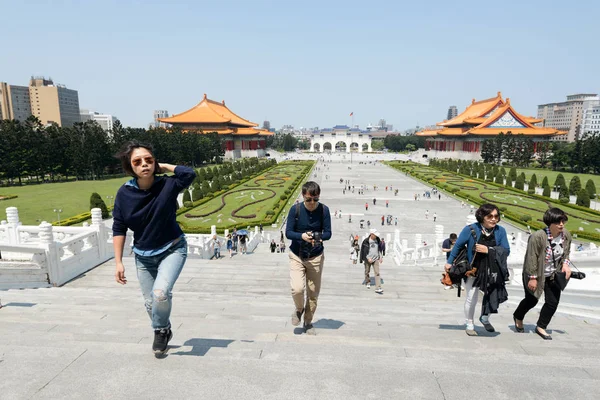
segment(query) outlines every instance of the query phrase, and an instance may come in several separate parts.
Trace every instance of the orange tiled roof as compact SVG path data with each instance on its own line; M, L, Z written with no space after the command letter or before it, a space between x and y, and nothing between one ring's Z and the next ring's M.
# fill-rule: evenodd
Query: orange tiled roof
M179 114L170 117L157 119L161 122L173 124L189 124L193 123L200 124L226 124L237 125L247 127L254 127L259 125L242 118L234 113L226 106L224 101L220 103L209 99L205 93L203 100L192 108Z
M456 136L479 135L497 135L502 132L507 133L509 130L515 134L523 134L529 136L550 136L566 134L553 128L538 127L533 124L541 122L541 120L533 117L526 117L521 115L514 110L510 103L510 99L502 100L500 91L498 96L478 102L473 102L462 114L451 120L436 125L444 127L440 129L418 132L416 136ZM455 127L458 125L462 125L462 127Z
M499 105L503 105L504 103L501 96L501 92L498 92L496 97L483 100L479 101L472 100L472 104L467 107L463 112L456 117L448 121L446 121L436 124L439 126L450 126L461 125L465 123L465 120L483 117Z

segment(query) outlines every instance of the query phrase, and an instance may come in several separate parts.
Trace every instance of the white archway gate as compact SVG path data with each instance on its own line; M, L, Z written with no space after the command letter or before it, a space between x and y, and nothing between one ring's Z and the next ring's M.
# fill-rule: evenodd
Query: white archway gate
M337 132L333 133L329 132L322 132L311 135L310 142L310 149L315 152L334 151L342 151L348 153L352 151L355 152L371 152L372 148L371 144L372 138L367 133L357 132Z

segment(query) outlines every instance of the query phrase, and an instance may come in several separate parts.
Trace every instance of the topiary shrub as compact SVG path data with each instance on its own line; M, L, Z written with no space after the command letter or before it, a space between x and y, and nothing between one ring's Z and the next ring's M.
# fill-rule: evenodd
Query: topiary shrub
M183 203L190 202L192 201L191 196L189 190L185 189L184 188L183 199Z
M589 195L590 199L594 199L596 196L596 188L594 183L592 179L589 179L586 184L586 186L585 188Z
M193 205L192 201L187 201L183 203L184 207L189 208L193 207Z
M569 186L569 194L573 195L577 195L581 189L582 188L580 179L576 174L571 180Z
M547 176L544 176L543 180L541 185L542 187L549 186L549 182Z
M570 200L568 197L560 197L559 200L560 203L563 204L567 204L571 201Z
M581 188L578 193L577 196L576 204L583 207L590 207L590 198L588 193L586 189Z
M519 219L524 222L527 222L531 220L532 218L532 216L527 214L523 214L521 215L520 215Z
M268 216L272 216L276 213L272 210L268 210L264 213Z
M549 185L545 185L543 191L543 196L546 197L551 197L551 189Z
M102 213L102 218L105 219L109 218L109 214L108 209L105 203L101 197L98 193L95 192L91 194L90 201L90 210L94 208L100 208Z
M530 195L535 194L535 189L531 187L527 190L528 195L529 194Z
M520 175L516 180L514 186L515 189L524 190L524 179L522 175Z
M282 194L280 197L281 200L285 201L287 198L288 197Z

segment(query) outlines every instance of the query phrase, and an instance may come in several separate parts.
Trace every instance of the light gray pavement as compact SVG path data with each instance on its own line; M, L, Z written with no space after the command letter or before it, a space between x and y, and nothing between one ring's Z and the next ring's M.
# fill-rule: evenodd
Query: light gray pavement
M321 199L333 210L341 209L345 217L333 221L334 236L327 245L322 289L315 320L318 336L310 337L290 325L289 317L293 308L290 296L287 254L270 254L266 245L260 245L254 254L212 261L189 259L175 287L173 315L174 338L167 357L159 360L150 353L152 335L130 256L125 259L128 284L123 287L114 283L112 260L61 288L0 292L5 307L0 312L0 399L143 399L183 398L232 399L354 399L377 398L404 399L461 399L467 397L504 398L597 399L600 376L600 323L558 314L549 326L555 340L546 343L532 332L538 312L532 311L526 320L526 334L516 334L512 329L513 304L504 304L499 314L491 317L498 333L488 334L478 325L479 337L467 337L464 332L462 309L464 297L458 299L454 290L444 291L439 282L439 268L430 260L414 265L396 266L389 256L382 265L385 293L380 296L362 286L363 268L349 262L349 233L357 233L361 213L375 223L382 214L399 215L401 234L410 240L416 231L433 238L434 222L425 219L424 210L436 211L447 232L464 226L467 210L460 208L460 203L447 198L415 202L411 194L423 191L424 186L383 165L360 165L355 158L351 171L345 163L331 163L328 171L320 170L317 177L323 188ZM351 179L351 184L392 185L400 189L398 196L380 189L376 193L378 206L372 207L373 188L363 196L342 194L339 178ZM384 233L392 232L392 227L382 226L373 224ZM347 223L347 212L353 213L352 223ZM364 202L370 201L369 212L364 212ZM385 198L390 200L390 209L385 209Z

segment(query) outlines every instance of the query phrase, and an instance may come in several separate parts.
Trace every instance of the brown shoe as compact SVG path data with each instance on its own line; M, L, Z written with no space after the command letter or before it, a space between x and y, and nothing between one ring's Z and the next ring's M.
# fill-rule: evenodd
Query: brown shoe
M300 323L303 312L299 311L295 311L292 315L291 320L292 325L294 326L298 326Z
M473 329L466 329L465 331L468 336L478 336L477 332Z

